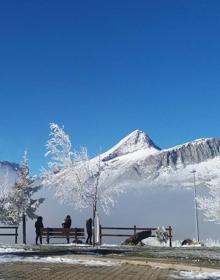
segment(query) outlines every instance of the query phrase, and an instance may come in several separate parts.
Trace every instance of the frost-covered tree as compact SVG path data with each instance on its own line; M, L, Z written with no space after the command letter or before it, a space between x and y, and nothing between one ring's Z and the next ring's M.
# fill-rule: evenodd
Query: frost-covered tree
M2 211L0 217L1 222L4 223L14 225L18 225L23 221L23 226L24 236L23 240L26 244L25 236L26 228L26 216L31 219L37 218L36 211L39 206L44 200L44 198L33 198L33 195L42 187L36 184L36 178L29 174L29 165L27 155L25 151L23 159L20 166L17 171L16 181L9 191L4 191L0 198L1 202L1 209Z
M216 186L216 184L214 184L208 183L210 184L206 184L209 190L208 195L199 196L197 199L200 210L202 210L204 215L205 216L207 221L214 222L218 224L220 223L220 187Z
M69 166L72 162L72 158L73 154L72 149L72 145L70 141L69 136L65 133L64 128L65 127L60 127L56 124L51 122L50 127L51 131L50 133L50 137L46 145L47 152L46 152L45 156L50 156L51 160L49 163L49 167L54 171L57 171L64 167Z
M10 189L9 177L8 170L6 170L6 172L3 177L0 183L0 222L6 224L7 224L9 219L8 214L7 207L8 209L9 203L9 187Z
M107 214L114 205L116 197L124 191L121 185L117 184L112 184L111 179L111 171L108 166L99 156L90 160L86 148L82 148L79 152L73 151L69 137L65 132L63 127L61 128L56 124L52 123L50 126L51 131L49 139L46 146L47 150L46 156L51 156L49 163L49 169L44 172L44 177L43 184L47 186L55 188L55 196L62 202L68 203L76 209L80 209L90 207L93 209L93 223L97 208L97 203Z

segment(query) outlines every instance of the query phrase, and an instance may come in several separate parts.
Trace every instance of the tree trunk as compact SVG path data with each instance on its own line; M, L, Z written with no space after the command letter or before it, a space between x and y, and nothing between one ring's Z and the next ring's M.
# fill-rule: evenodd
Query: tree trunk
M23 232L23 244L26 244L26 216L23 212L22 220Z

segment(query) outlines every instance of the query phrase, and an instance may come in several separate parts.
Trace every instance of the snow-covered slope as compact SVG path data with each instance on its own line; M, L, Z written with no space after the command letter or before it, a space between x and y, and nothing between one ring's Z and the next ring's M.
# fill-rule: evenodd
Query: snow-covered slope
M218 179L220 172L220 139L216 138L203 138L167 149L161 150L143 131L135 130L116 145L108 151L101 155L101 158L113 172L111 173L115 180L121 180L127 183L130 182L137 184L138 182L142 182L150 184L160 184L171 185L175 184L188 185L189 180L192 181L192 170L196 169L198 178L202 181L208 181Z

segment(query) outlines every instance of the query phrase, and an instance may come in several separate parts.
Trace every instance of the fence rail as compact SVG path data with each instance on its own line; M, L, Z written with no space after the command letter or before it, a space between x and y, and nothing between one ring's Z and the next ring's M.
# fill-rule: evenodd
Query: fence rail
M15 244L17 244L18 238L18 227L16 226L0 226L0 230L4 229L13 230L14 230L14 234L13 232L6 233L4 232L5 233L0 233L0 236L15 236Z
M139 231L149 231L147 230L154 231L155 231L159 228L154 227L150 228L141 227L137 227L135 224L133 227L105 227L100 225L99 233L100 237L100 242L102 245L102 237L129 237L135 234ZM169 246L172 247L172 227L170 226L164 229L168 232L168 234ZM132 231L132 233L128 233L124 234L120 233L112 233L115 231ZM154 234L150 236L153 237L157 236ZM104 233L103 231L108 231Z

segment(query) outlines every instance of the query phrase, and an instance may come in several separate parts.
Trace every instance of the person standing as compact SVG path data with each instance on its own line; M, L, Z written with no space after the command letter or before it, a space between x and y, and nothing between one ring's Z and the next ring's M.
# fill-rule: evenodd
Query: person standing
M36 240L36 245L38 245L38 239L40 240L40 244L42 244L41 228L45 227L43 225L43 218L42 216L38 216L37 221L35 223L36 234L36 238L35 242Z
M86 244L90 244L91 246L92 242L92 218L89 218L86 222L87 236Z

